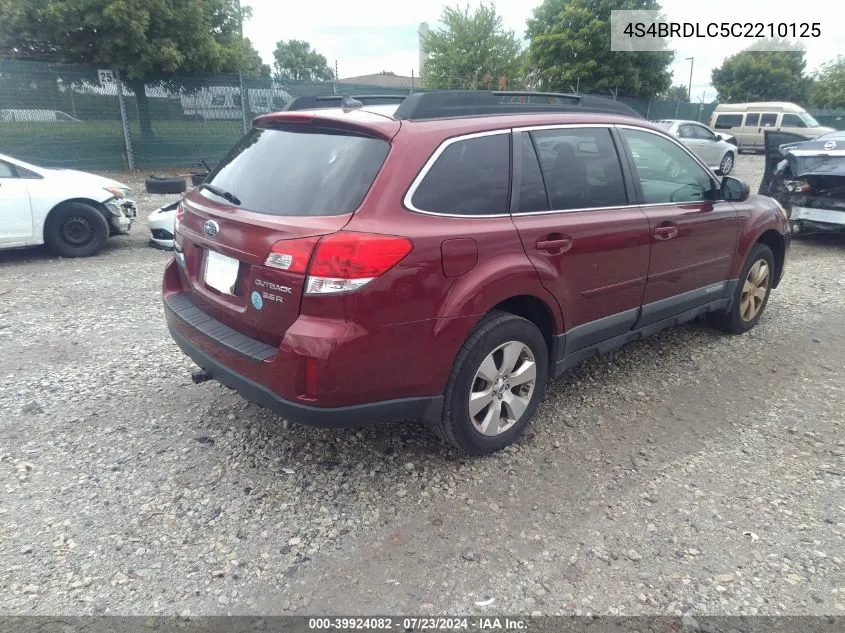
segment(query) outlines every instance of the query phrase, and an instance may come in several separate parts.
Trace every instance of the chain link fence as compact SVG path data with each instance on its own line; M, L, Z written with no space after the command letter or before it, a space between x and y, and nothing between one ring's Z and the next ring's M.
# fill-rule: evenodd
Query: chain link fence
M412 80L405 88L331 82L315 83L282 82L266 77L246 77L231 75L147 77L143 82L122 81L113 70L43 63L0 60L0 152L43 166L89 170L149 170L193 167L202 159L213 165L224 155L259 114L280 110L293 98L304 95L337 94L362 95L400 95L436 89L431 87L422 88ZM716 104L618 98L650 120L672 118L707 121ZM813 113L822 124L845 130L845 112L823 112Z

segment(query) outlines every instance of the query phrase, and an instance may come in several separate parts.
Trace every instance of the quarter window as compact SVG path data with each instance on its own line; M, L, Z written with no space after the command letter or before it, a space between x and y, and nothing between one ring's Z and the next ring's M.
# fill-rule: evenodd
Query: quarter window
M597 127L593 128L567 128L530 132L537 153L552 210L583 209L624 206L628 202L620 163L609 129Z
M742 126L743 114L719 114L716 119L714 127L717 129L730 129L736 127Z
M16 176L13 168L9 165L3 162L0 162L0 178L15 178Z
M635 175L641 187L643 203L648 204L701 202L715 199L714 183L708 174L687 152L675 143L656 134L630 129L621 129L620 132L627 143L634 161Z
M457 141L447 146L428 172L414 193L411 201L414 207L423 211L465 215L490 215L507 213L510 183L510 133L502 133Z

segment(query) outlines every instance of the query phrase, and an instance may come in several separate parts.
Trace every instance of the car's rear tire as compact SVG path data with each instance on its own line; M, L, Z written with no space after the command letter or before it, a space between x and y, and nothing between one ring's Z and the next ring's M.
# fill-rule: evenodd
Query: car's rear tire
M108 223L102 213L94 207L88 204L80 202L69 202L55 209L49 215L45 224L44 235L48 247L56 254L63 257L86 257L94 255L101 251L107 241L110 232Z
M473 455L483 455L497 451L512 443L519 437L534 414L544 393L548 374L548 349L542 333L532 322L512 314L497 311L489 314L478 324L458 353L447 383L442 419L434 427L437 435L453 446Z
M727 175L731 173L735 164L735 158L733 153L729 151L725 153L721 162L720 163L719 172L720 170L721 175Z
M747 258L739 278L739 282L730 307L727 311L714 314L711 319L714 326L724 331L734 334L739 334L749 331L758 323L767 304L775 277L775 261L772 251L766 244L757 243L752 249Z

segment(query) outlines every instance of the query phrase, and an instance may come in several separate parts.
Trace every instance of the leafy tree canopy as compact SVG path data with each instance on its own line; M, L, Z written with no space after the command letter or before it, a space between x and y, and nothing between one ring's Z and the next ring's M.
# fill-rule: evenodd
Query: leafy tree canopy
M275 67L278 78L285 80L314 82L334 80L335 74L328 64L326 58L313 49L308 42L301 40L278 41L274 53Z
M532 74L541 90L568 92L578 88L581 92L607 93L612 90L622 96L650 98L669 88L671 81L670 65L675 55L670 51L648 52L612 52L610 40L611 28L610 22L611 10L661 10L657 0L545 0L534 11L527 25L527 36L529 40L528 59Z
M0 55L18 58L81 64L120 69L130 81L160 74L237 72L245 57L249 65L260 68L258 56L251 44L243 43L239 34L240 17L237 0L172 1L168 0L6 0L0 0ZM244 20L251 15L249 7L242 9Z
M811 90L811 103L815 106L830 108L845 108L845 57L841 56L823 65L816 75Z
M713 69L711 76L711 82L718 92L718 101L724 102L776 101L801 102L807 101L811 80L804 75L806 65L804 49L798 45L787 51L765 51L759 49L766 46L766 42L758 42L746 49L727 58L719 68Z
M422 42L425 59L421 78L424 86L443 89L509 89L522 87L522 52L520 43L513 31L506 30L494 6L481 4L471 11L469 6L445 8L440 19L444 27L427 33Z

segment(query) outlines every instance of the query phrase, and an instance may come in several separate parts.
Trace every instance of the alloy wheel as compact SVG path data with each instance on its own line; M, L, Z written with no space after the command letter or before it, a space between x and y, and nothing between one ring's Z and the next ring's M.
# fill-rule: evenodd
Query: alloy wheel
M740 302L740 317L745 321L750 321L754 319L761 310L767 294L770 278L770 269L768 263L763 259L758 259L751 267L743 284Z
M516 341L510 341L499 346L486 356L476 373L471 389L468 402L470 418L475 429L486 436L495 436L506 432L518 422L528 407L535 389L537 368L533 352L526 344Z

